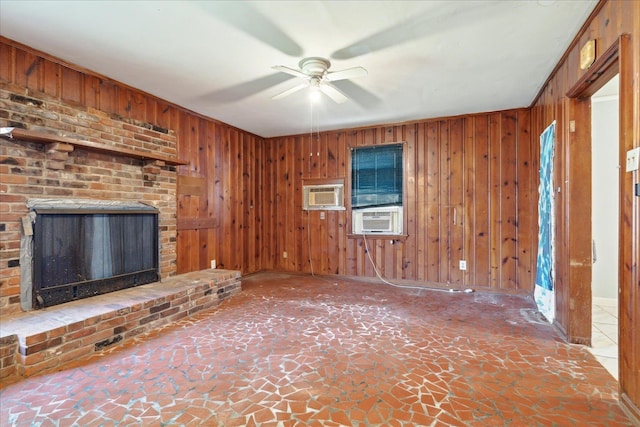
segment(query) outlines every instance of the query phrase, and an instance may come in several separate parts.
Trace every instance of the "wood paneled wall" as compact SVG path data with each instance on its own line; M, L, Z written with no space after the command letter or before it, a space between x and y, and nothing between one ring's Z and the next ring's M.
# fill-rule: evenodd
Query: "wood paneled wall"
M397 240L368 238L366 243L379 270L386 279L420 283L529 292L533 290L537 234L538 150L530 135L530 115L528 109L438 119L394 125L267 139L266 170L264 199L268 209L265 239L274 257L264 267L275 270L356 276L376 277L363 238L349 236L350 211L303 211L302 206L302 184L304 179L345 178L345 186L350 186L350 148L392 142L406 141L407 160L405 174L407 238ZM459 260L467 260L468 271L459 270Z
M612 143L611 149L619 151L622 168L620 174L621 192L619 286L619 320L620 324L619 355L619 378L622 402L640 421L640 294L640 198L633 195L633 184L640 182L640 172L625 173L624 169L626 151L640 145L640 2L623 0L602 0L589 18L537 97L531 112L533 136L539 135L547 125L556 119L555 181L558 188L556 218L556 322L573 342L589 342L591 335L591 185L590 92L603 85L610 76L599 79L597 75L587 85L586 97L570 98L567 94L589 70L581 70L579 66L580 50L589 39L596 39L596 66L609 48L617 44L619 48L616 70L620 72L620 143Z
M268 257L269 249L262 245L263 165L263 146L261 138L226 125L200 117L183 115L177 128L179 156L191 163L179 169L178 188L178 273L209 268L211 260L216 260L218 268L239 270L246 274L263 269L263 259Z

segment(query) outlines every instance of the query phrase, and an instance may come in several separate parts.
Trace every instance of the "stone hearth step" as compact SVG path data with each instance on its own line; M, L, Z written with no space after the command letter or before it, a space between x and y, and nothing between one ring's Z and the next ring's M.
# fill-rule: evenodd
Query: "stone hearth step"
M5 317L0 321L0 380L4 383L54 369L67 362L78 359L140 334L167 324L197 312L215 307L222 301L241 291L241 275L239 271L212 269L198 271L170 277L161 281L42 309Z

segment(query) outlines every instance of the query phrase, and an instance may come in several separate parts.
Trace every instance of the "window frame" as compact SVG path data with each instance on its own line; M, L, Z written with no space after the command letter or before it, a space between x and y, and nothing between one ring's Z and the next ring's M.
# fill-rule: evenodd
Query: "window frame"
M407 141L394 141L375 144L355 145L348 145L348 155L346 180L344 188L345 206L347 214L348 231L347 234L348 238L363 238L364 235L368 239L388 239L396 241L404 241L408 237L407 226L407 170L408 158L407 160L408 146ZM352 185L353 175L352 158L354 150L379 146L392 145L402 145L402 190L403 230L401 235L393 234L354 234L353 229L353 211L361 208L352 208Z

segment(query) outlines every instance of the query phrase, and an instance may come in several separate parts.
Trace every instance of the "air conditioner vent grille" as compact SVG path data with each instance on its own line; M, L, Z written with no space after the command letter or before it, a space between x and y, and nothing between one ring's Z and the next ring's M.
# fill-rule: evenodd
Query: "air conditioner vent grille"
M389 230L390 217L385 218L375 219L363 219L363 223L362 226L363 230L373 231L382 230Z
M343 184L324 184L322 185L307 185L303 186L303 209L308 210L344 210Z
M336 204L336 195L334 191L329 191L317 189L312 190L314 197L314 204L319 205L325 205L332 206Z
M402 206L395 206L393 207L385 207L369 208L354 210L352 216L352 232L355 234L382 234L397 235L402 234L403 226L403 211Z
M374 212L363 212L363 217L368 218L388 217L388 216L392 215L392 211L378 211Z

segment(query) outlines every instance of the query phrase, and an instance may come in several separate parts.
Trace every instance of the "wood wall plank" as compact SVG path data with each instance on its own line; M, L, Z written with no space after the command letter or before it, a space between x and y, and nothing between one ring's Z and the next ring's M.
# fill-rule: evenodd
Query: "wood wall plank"
M427 206L426 199L427 177L426 161L427 155L425 140L425 123L418 123L416 126L416 166L416 180L415 191L416 209L413 226L409 231L416 235L416 249L417 259L425 260L421 263L415 262L416 274L416 279L420 281L426 281L426 277L427 273L426 268L428 260L427 255L428 244L427 243L426 228L421 225L427 223Z
M449 190L450 198L448 203L449 207L448 236L449 236L450 254L447 268L450 272L449 277L449 281L453 283L464 284L463 272L459 268L459 261L464 259L464 221L466 221L464 213L464 183L466 172L464 161L464 130L463 126L464 122L463 118L456 118L451 121L449 155Z
M474 182L475 189L473 201L473 205L468 208L473 211L474 220L473 225L474 244L475 257L470 265L474 272L474 281L468 284L479 283L490 283L491 270L490 211L491 192L490 181L489 120L489 116L476 116L474 120L474 131L473 135L475 150L475 175L470 175L469 180Z
M61 71L61 79L62 83L61 88L61 97L62 101L74 104L81 104L84 102L83 91L84 93L83 75L79 72L62 66Z
M60 80L61 66L57 64L47 61L45 61L44 66L44 83L43 87L46 94L55 98L60 95Z
M464 119L463 156L464 168L467 172L464 177L463 199L461 205L461 209L463 233L463 241L462 239L463 250L461 254L461 259L467 260L467 269L463 274L463 282L466 286L471 283L475 283L475 273L477 266L477 261L475 239L475 227L476 221L475 210L476 176L477 178L476 161L476 147L474 142L475 128L475 117L468 117Z
M42 66L43 60L34 54L26 53L23 58L24 62L23 67L21 67L24 74L24 80L27 88L37 92L42 92L44 88L43 73L44 71Z
M407 177L409 177L404 184L406 196L406 205L411 206L413 210L408 212L405 222L405 233L416 236L418 232L418 225L416 222L416 218L418 210L418 204L416 178L418 145L417 140L417 124L407 126L403 126L402 130L404 133L399 139L403 141L412 141L415 143L409 144L405 144L405 168ZM417 278L418 268L419 263L413 259L406 257L406 254L417 254L418 248L418 239L412 239L399 246L399 250L402 251L402 255L398 257L399 266L402 272L401 276L404 280L408 277ZM390 253L393 248L389 248Z
M490 161L489 166L490 179L489 186L490 190L489 199L489 211L490 219L489 223L490 257L490 285L494 288L500 288L502 276L502 257L501 248L503 218L501 216L502 190L501 186L502 176L501 162L502 162L500 146L501 138L501 122L499 113L494 113L489 115L489 149L488 153Z
M100 102L99 109L104 112L110 114L115 113L117 104L116 100L117 92L117 87L115 83L110 81L101 80L100 87Z
M99 92L100 82L98 78L88 75L84 75L84 105L89 109L98 109L99 105Z
M526 213L536 210L538 203L538 190L537 181L539 166L539 160L535 157L530 132L530 111L519 111L518 116L518 134L517 139L518 161L516 177L517 195L518 200L516 204L517 226L521 231L517 243L517 267L518 287L521 277L531 277L534 271L537 254L537 236L538 232L537 219Z
M440 150L439 143L439 130L438 121L426 123L427 130L425 143L427 153L427 165L425 170L427 175L426 203L427 203L427 220L424 224L427 245L426 256L427 272L426 281L432 282L436 282L440 281L440 252L439 248L440 224L440 196L441 194L439 182L440 171L439 154Z
M0 81L7 83L13 83L15 80L15 68L16 60L15 62L16 49L8 44L0 43L0 58L6 58L6 60L0 61Z
M517 193L517 164L518 156L516 112L510 112L502 116L501 125L502 132L501 151L501 210L500 216L502 220L501 249L500 247L502 271L500 286L509 289L518 289L517 270L518 242Z

